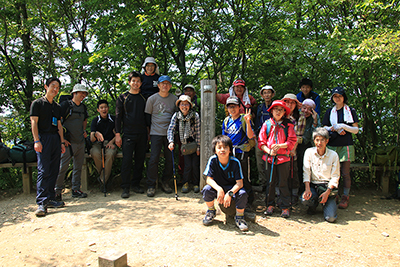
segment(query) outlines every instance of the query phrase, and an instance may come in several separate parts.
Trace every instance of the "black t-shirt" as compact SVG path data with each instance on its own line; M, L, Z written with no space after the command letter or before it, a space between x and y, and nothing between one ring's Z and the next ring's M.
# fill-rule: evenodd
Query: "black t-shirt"
M203 174L210 177L214 179L214 180L218 185L223 187L228 186L234 186L237 180L243 179L243 175L241 166L240 162L237 158L230 156L227 166L222 166L218 159L217 154L210 157Z
M330 132L330 137L328 145L333 147L344 146L353 145L353 143L352 134L346 131L346 135L340 135L336 132ZM322 124L326 126L332 126L331 122L330 121L330 116L332 108L329 108L326 112L324 116ZM344 119L343 108L339 109L341 110L337 110L337 117L338 115L337 123L344 123L352 127L352 123L345 123ZM350 107L350 108L354 123L358 123L359 121L355 109Z
M105 140L109 141L113 139L115 135L113 131L115 127L115 116L108 114L107 118L103 118L99 115L92 120L91 127L91 132L96 132L96 131L100 132L103 136Z
M32 102L30 109L30 116L38 116L38 128L39 134L47 134L52 133L50 134L58 133L58 127L52 124L52 118L55 117L58 121L61 117L61 112L59 104L54 101L50 104L45 97L42 97Z
M155 73L154 75L149 76L145 74L142 75L143 79L141 87L141 93L146 99L152 95L158 92L159 92L158 83L158 78L161 76Z

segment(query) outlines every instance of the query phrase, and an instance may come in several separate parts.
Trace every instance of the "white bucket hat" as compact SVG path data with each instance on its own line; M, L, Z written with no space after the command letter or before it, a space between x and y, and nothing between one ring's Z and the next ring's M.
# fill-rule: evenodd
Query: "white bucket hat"
M76 92L86 92L88 95L88 91L87 89L84 85L80 84L76 84L73 88L72 92L70 93L72 94Z
M145 68L148 63L150 63L155 64L156 68L155 69L155 74L156 72L159 76L160 72L159 74L159 69L158 65L155 60L154 57L146 57L146 58L142 66L142 67L145 72Z

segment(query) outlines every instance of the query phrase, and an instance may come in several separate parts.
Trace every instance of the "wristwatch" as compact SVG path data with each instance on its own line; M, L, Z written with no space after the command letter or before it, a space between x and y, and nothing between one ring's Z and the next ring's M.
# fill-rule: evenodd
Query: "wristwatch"
M228 194L231 198L234 194L233 191L228 191Z

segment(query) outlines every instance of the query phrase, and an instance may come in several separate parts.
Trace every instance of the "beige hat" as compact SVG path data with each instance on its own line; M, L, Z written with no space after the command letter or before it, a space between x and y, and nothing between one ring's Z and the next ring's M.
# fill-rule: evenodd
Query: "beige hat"
M297 102L297 107L300 108L301 108L301 104L302 105L298 99L297 98L295 94L289 93L288 94L284 94L286 95L281 99L283 101L288 100L292 100L296 102Z
M87 89L84 85L80 84L76 84L73 88L72 92L70 93L72 94L76 92L86 92L88 95L88 91Z
M177 101L176 102L176 106L179 107L180 102L185 101L186 101L190 104L191 108L193 108L193 104L190 97L186 95L181 95Z

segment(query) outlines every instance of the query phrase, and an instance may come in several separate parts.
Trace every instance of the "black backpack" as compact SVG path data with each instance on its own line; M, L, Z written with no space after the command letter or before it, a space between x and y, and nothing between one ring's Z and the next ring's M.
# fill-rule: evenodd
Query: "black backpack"
M9 150L10 150L4 143L0 142L0 163L4 163L9 161Z
M17 145L13 146L13 147L9 152L9 156L13 165L15 165L15 163L24 163L24 173L26 173L26 163L32 162L36 162L37 160L36 156L36 152L34 149L34 143L30 141L20 141Z

